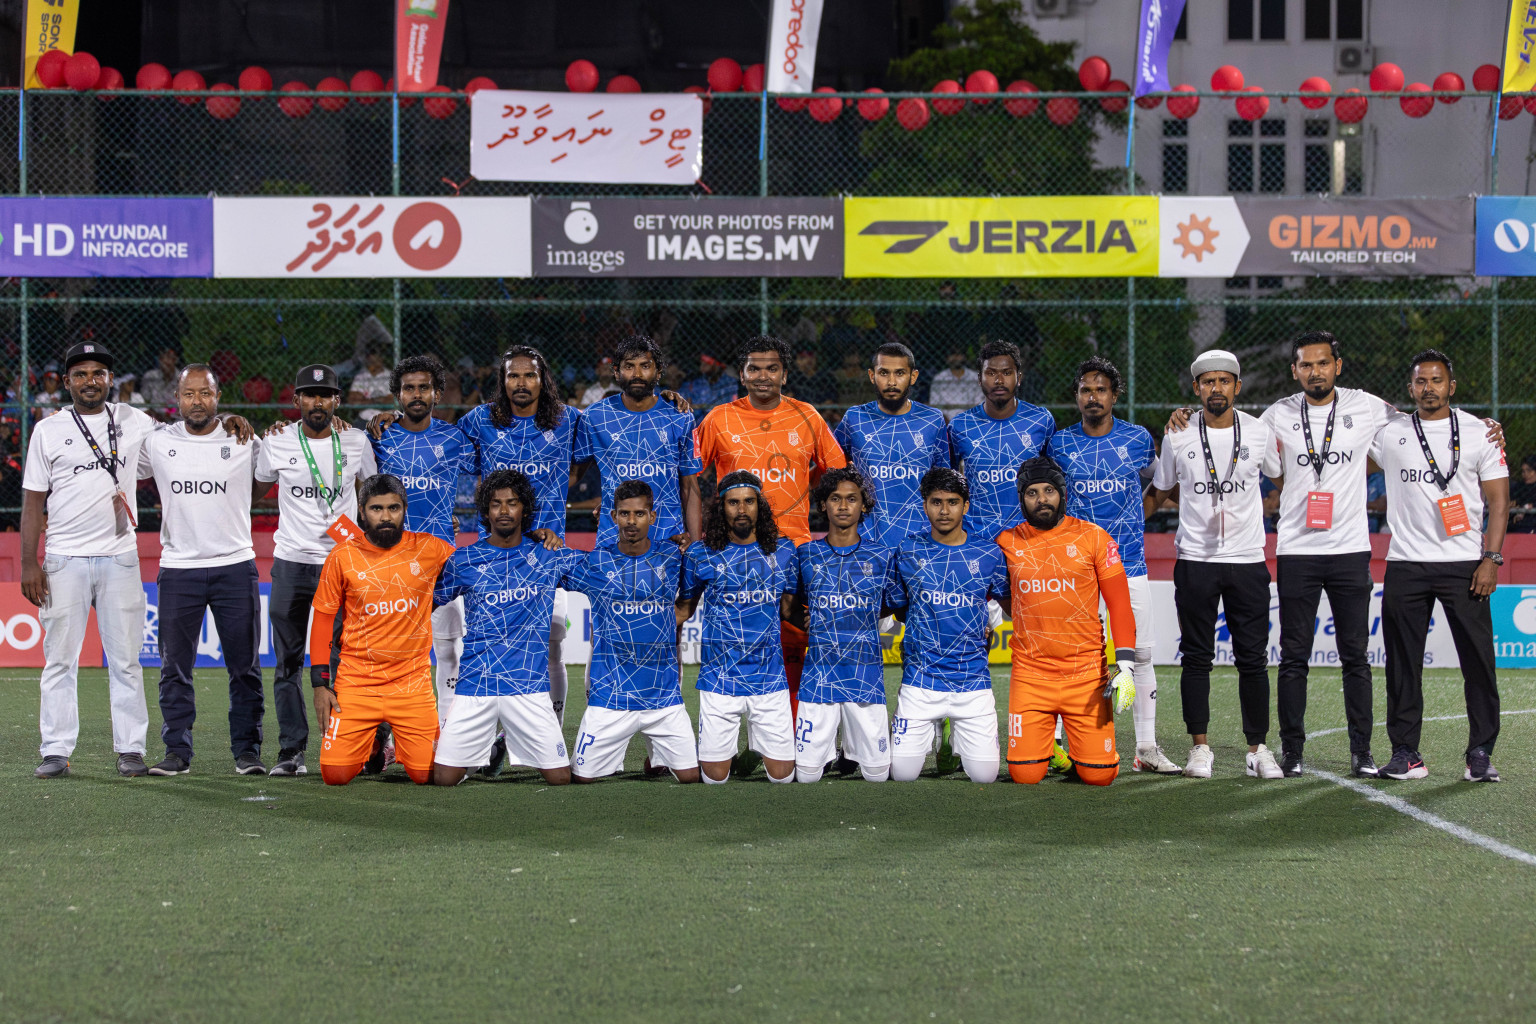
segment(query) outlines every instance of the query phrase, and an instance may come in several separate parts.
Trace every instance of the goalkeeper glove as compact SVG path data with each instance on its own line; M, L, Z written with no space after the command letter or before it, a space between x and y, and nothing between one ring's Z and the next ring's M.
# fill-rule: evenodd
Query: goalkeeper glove
M1134 663L1134 650L1116 650L1116 664L1114 668L1114 674L1103 691L1103 698L1112 703L1113 711L1118 714L1131 708L1135 697L1135 687L1130 666Z

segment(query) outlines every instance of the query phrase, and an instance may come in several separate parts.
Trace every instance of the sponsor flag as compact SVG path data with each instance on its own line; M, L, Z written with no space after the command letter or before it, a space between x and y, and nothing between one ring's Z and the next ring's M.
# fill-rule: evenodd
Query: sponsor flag
M58 49L70 54L74 52L80 0L27 0L25 25L23 32L24 79L26 88L37 88L41 86L35 71L38 58L49 50Z
M766 65L766 91L781 93L811 93L817 44L824 0L773 0L771 18L769 49Z
M1185 5L1185 0L1142 0L1137 43L1134 95L1138 97L1149 93L1167 91L1170 87L1167 69L1169 51Z
M396 0L396 83L399 92L421 92L430 90L437 82L449 0Z
M1536 90L1536 63L1532 63L1536 55L1536 0L1511 0L1504 60L1503 65L1501 91L1505 93L1525 93Z

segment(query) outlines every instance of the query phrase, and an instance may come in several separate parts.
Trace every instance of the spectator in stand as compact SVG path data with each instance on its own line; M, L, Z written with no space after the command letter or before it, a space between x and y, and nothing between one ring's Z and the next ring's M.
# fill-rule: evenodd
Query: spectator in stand
M663 372L663 387L667 389L682 393L686 386L686 376L682 366L674 360L668 360Z
M801 349L795 356L794 369L790 371L785 387L785 392L800 400L816 406L830 405L838 400L838 380L827 370L818 368L819 359L816 352L810 349Z
M599 359L594 369L596 381L583 391L577 404L581 408L586 408L601 400L608 395L618 393L620 389L614 382L614 369L612 357L606 355Z
M713 354L706 352L700 356L700 375L687 382L682 393L684 398L692 405L695 416L701 420L706 412L714 406L735 401L738 393L738 379L726 373L726 365Z
M947 360L947 369L935 375L930 385L930 404L940 409L948 420L958 413L979 403L981 399L980 387L975 376L968 372L967 358L963 350L956 348L950 351Z
M61 379L57 369L51 367L45 370L32 401L35 411L35 419L40 419L52 414L65 400L61 392Z
M865 359L857 349L844 350L841 369L835 375L837 392L836 401L847 408L877 399L877 393L871 381Z
M136 378L130 372L117 380L116 396L115 401L120 403L143 407L145 403L145 397L136 390Z
M372 403L381 404L391 401L392 397L389 389L391 370L385 363L383 349L375 343L367 351L364 368L353 377L346 398L346 404L355 407ZM366 423L379 413L380 409L370 408L359 411L358 418Z
M1510 485L1510 520L1509 533L1536 533L1536 455L1528 455L1520 462L1518 475Z
M941 356L958 348L964 350L976 342L979 336L975 319L969 311L954 304L959 298L955 281L945 281L940 284L938 295L939 302L924 312L919 331L914 339L919 365L930 366L936 364ZM981 401L979 395L971 405Z
M369 349L377 347L381 352L393 351L394 341L393 335L371 311L368 307L359 307L357 311L360 321L355 337L353 354L349 359L332 367L338 376L346 376L354 373L366 365Z
M172 413L178 406L176 391L180 358L178 350L168 345L159 352L156 365L145 371L137 383L137 390L143 397L145 407L155 412Z

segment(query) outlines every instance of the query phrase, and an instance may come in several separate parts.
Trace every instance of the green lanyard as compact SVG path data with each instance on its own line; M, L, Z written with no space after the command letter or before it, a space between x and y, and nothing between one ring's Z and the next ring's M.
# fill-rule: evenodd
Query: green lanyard
M321 496L326 498L328 509L332 509L342 486L343 468L342 447L334 424L331 429L335 485L327 496L326 488L318 468L302 426L299 427L299 439L310 473Z

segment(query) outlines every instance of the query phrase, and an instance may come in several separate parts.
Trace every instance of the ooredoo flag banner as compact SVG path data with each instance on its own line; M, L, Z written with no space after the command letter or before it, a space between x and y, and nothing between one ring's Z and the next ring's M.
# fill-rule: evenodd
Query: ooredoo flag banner
M437 82L449 0L396 0L396 76L400 92L418 92L430 90Z
M1536 46L1536 0L1511 0L1511 4L1503 66L1501 91L1505 93L1517 92L1524 93L1536 89Z
M823 0L774 0L772 7L769 49L766 65L766 88L768 92L811 93L819 29L824 4Z
M507 90L480 90L471 107L471 173L480 180L492 181L691 185L698 180L702 171L702 104L695 94L585 94Z
M70 54L74 52L80 0L27 0L23 36L25 69L24 74L27 89L42 86L35 73L37 59L45 53L56 48Z
M1168 57L1175 32L1183 11L1185 0L1142 0L1137 43L1134 95L1138 97L1149 93L1167 91L1170 87L1167 68Z
M525 277L530 275L530 200L526 197L490 197L378 198L372 197L222 198L213 199L214 277L235 278Z

